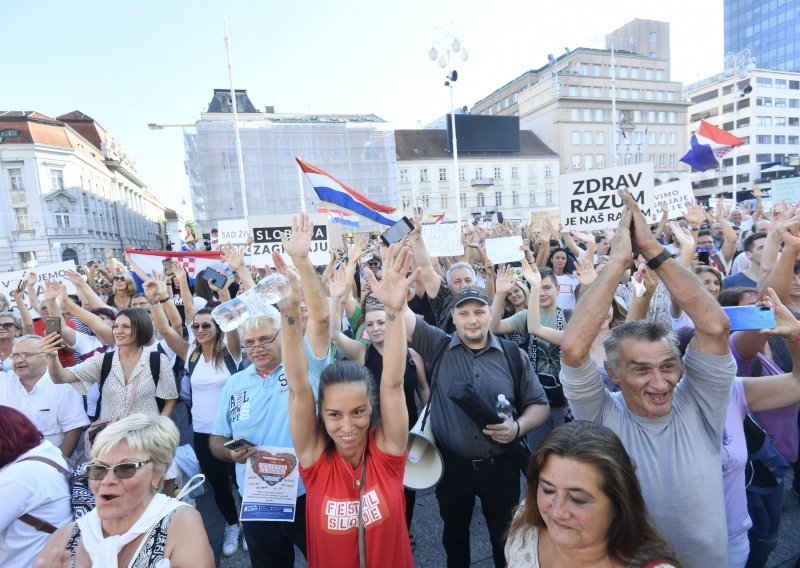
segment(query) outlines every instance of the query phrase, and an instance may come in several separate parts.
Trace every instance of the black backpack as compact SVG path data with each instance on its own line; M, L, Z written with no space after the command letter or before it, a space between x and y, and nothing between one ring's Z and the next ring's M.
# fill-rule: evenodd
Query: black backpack
M94 422L100 415L103 392L105 382L111 371L113 360L114 352L106 352L103 356L99 386L99 396L96 407L96 414L91 418ZM149 362L151 373L157 389L160 376L160 358L163 351L158 350L149 352ZM165 402L163 399L156 397L159 412L164 409Z

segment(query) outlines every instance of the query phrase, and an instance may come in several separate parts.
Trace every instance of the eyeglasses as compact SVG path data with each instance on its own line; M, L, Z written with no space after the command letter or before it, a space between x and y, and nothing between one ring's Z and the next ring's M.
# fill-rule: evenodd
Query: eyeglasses
M125 281L126 279L125 277L119 276L114 276L113 279L115 281Z
M131 478L135 475L137 470L147 464L152 462L152 458L138 462L126 462L115 465L111 467L99 464L89 463L86 469L88 479L95 481L100 481L104 479L109 471L113 471L115 477L119 479L127 479Z
M262 338L258 338L263 340L262 342L257 344L245 341L243 346L245 350L251 351L255 352L255 351L260 349L265 350L274 343L280 333L278 332L270 339Z
M14 323L7 322L9 323L0 323L0 328L7 330L13 328L17 328L17 325Z
M195 331L199 329L207 330L213 328L214 326L213 324L208 322L203 322L205 323L199 324L195 323L191 324L191 329Z
M20 360L18 359L26 360L35 355L40 355L45 353L43 352L22 352L18 353L11 353L11 360Z

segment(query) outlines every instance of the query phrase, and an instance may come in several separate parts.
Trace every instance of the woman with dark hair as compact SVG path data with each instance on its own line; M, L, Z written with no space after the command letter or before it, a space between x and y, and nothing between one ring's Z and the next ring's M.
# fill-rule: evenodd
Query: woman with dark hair
M0 406L0 500L4 504L0 509L0 564L5 568L27 568L46 543L49 536L55 529L72 520L70 493L67 478L70 474L67 463L58 448L44 438L42 434L24 414L8 406Z
M562 308L569 309L574 308L576 304L576 293L579 283L578 279L574 275L575 267L575 263L574 259L567 250L560 247L556 247L551 249L546 265L552 270L558 282L558 290L557 305Z
M223 539L222 555L227 557L237 553L240 529L238 511L231 492L230 476L234 473L233 465L214 458L209 448L209 441L213 424L219 407L223 387L234 374L243 368L239 332L235 330L225 334L211 315L212 309L208 306L196 312L189 327L194 338L190 343L171 327L160 299L170 297L167 282L162 276L154 275L153 281L144 284L152 306L151 313L156 329L161 333L168 346L185 362L186 373L183 379L189 381L191 396L191 422L194 435L194 447L201 469L212 486L215 502L226 523ZM222 289L217 289L222 302L230 300L228 288L233 280L229 279Z
M380 420L374 427L371 421L375 399L375 383L368 369L353 362L338 362L325 368L320 376L316 412L314 396L307 377L308 364L302 342L297 276L282 265L280 257L275 258L276 265L291 279L293 292L282 308L281 341L284 365L289 387L290 428L300 466L300 474L307 491L306 517L308 562L311 568L325 566L338 567L377 566L414 566L406 523L403 484L409 426L403 384L407 352L404 314L408 289L418 274L419 267L406 277L411 261L411 250L404 247L395 258L395 248L391 245L384 264L382 281L378 281L370 269L365 270L374 295L383 303L386 314L386 329L383 350L383 370L380 385Z
M48 371L54 383L71 383L82 394L86 394L93 384L101 382L99 418L104 421L113 420L135 413L171 415L178 395L177 388L167 356L157 352L158 379L157 384L151 366L151 353L145 348L152 339L154 331L151 316L143 309L123 309L115 317L112 328L116 349L113 354L108 376L101 378L105 357L95 357L67 369L62 366L56 355L62 340L58 333L52 333L44 337L39 345L40 350L48 355ZM160 411L156 398L164 402Z
M559 426L546 437L531 458L526 474L527 484L525 499L516 511L510 527L505 552L509 568L527 568L588 565L634 568L680 566L674 554L654 526L647 512L633 463L619 439L612 430L596 423L576 421Z

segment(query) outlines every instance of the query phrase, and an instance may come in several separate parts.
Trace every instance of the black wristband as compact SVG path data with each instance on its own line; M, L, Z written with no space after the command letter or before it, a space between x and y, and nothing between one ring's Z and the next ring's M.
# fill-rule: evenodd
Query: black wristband
M515 422L517 426L517 433L515 439L515 440L519 439L520 435L521 428L519 423L518 420L515 420Z
M647 261L647 267L654 270L660 266L664 262L673 257L665 247L658 255Z

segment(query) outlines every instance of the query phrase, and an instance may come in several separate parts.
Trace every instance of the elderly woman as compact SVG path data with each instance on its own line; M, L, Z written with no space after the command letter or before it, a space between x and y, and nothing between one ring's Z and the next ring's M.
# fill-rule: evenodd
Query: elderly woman
M97 507L73 523L68 523L53 534L37 560L37 567L60 566L66 549L70 566L79 567L190 567L214 567L214 559L200 514L191 506L157 492L165 473L174 457L179 440L179 432L171 420L165 417L134 414L111 425L98 435L92 450L92 459L87 468L90 488L96 498Z
M653 526L646 509L632 462L619 439L610 429L595 423L576 421L559 426L548 435L531 458L527 473L526 498L514 514L505 550L508 568L592 565L624 568L667 568L679 565L672 551Z
M72 519L69 487L66 479L70 474L67 463L58 448L45 439L43 435L29 419L19 411L7 406L0 406L0 499L4 505L0 508L0 564L5 568L21 568L30 566L31 558L40 551L55 530Z

